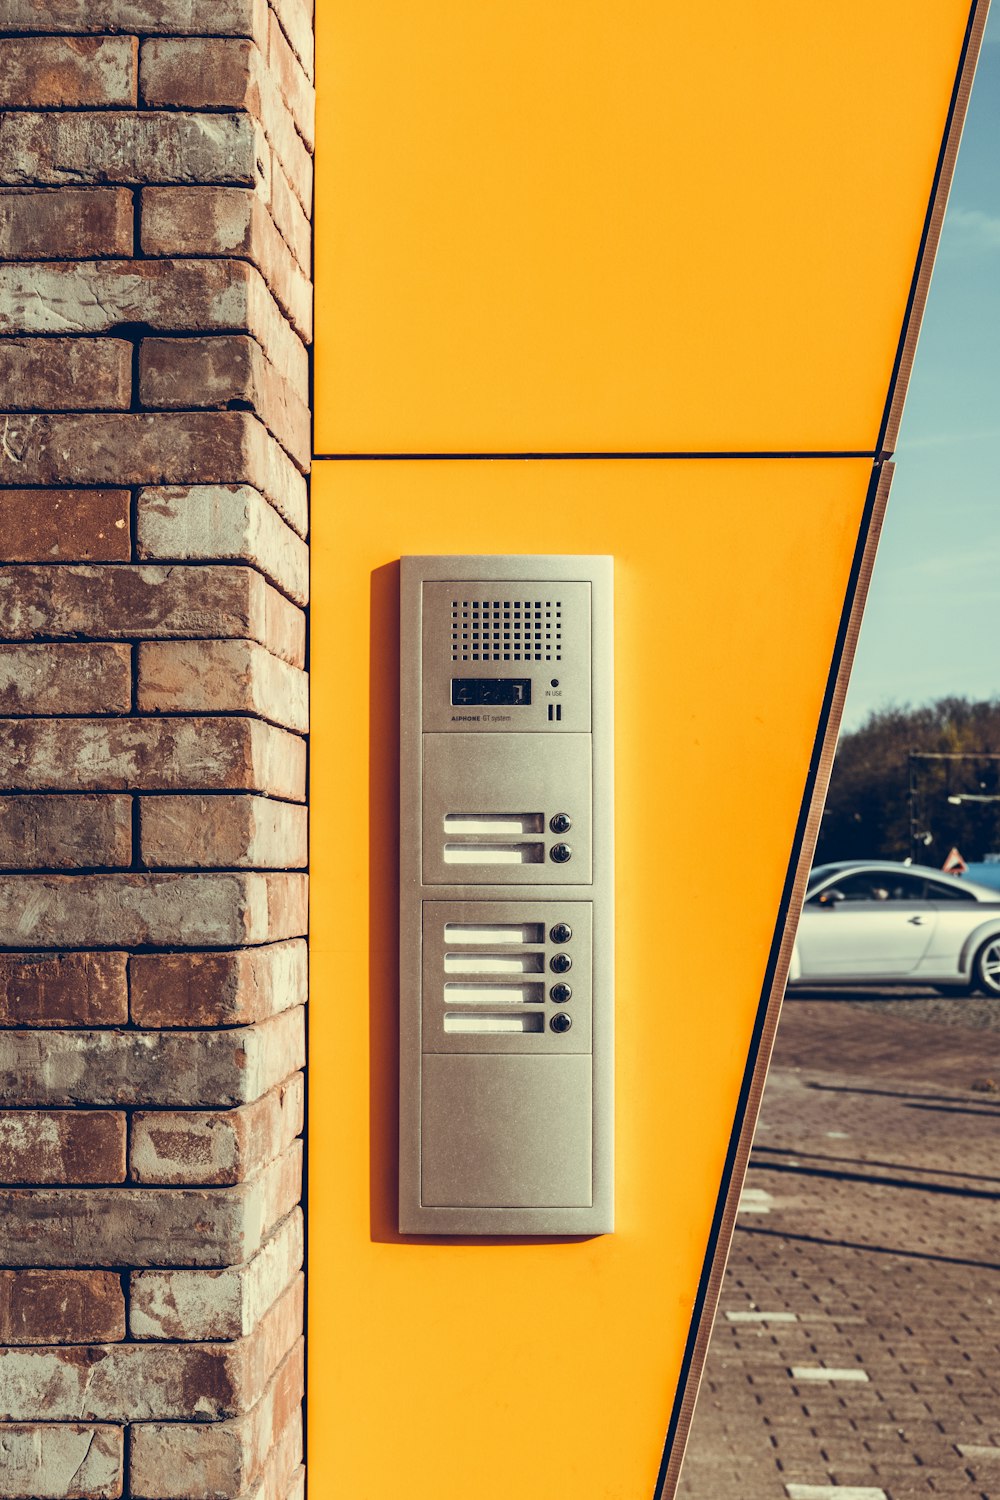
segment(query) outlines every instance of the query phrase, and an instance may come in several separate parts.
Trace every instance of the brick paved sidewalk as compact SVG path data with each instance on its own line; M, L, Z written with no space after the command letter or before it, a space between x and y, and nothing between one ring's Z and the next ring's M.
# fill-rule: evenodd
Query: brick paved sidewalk
M871 1001L792 998L785 1007L678 1500L909 1500L930 1495L1000 1499L1000 1163L1000 1002L976 1002L975 1030L963 1024L962 1000L929 1000L923 1014L896 999L883 1008ZM979 1014L986 1004L996 1007L996 1018Z

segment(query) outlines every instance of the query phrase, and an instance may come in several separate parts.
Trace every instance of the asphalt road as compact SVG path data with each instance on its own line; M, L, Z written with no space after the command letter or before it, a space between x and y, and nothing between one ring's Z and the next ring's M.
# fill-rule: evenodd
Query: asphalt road
M913 1500L926 1496L1000 1498L1000 1000L940 997L927 991L796 991L785 1004L678 1500Z

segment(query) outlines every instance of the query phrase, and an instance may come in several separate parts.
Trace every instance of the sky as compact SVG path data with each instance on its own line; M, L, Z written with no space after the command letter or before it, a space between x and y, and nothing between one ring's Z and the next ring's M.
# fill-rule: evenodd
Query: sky
M844 729L857 728L873 710L892 704L922 704L950 694L984 699L1000 696L1000 5L995 5L988 22L905 407L887 515L845 709Z

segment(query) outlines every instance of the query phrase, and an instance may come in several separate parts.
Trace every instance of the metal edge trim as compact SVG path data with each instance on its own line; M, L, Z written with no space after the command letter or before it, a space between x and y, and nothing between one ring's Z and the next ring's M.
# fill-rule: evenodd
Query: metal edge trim
M889 456L897 445L902 416L941 235L989 9L990 0L973 0L971 7L915 268L877 446L878 454Z

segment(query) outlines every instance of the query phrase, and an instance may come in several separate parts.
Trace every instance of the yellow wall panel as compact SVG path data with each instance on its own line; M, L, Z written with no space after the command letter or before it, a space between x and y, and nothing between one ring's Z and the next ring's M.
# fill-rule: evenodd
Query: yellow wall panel
M703 1261L872 472L866 460L319 462L314 473L313 746L310 1477L315 1495L363 1500L512 1500L636 1500L651 1496ZM396 1232L398 559L402 553L611 552L616 568L617 1232L579 1241L402 1240Z
M844 0L822 5L790 0L719 0L713 5L664 4L659 0L434 0L318 0L320 94L317 217L317 450L321 453L868 451L876 445L969 14L968 0Z

